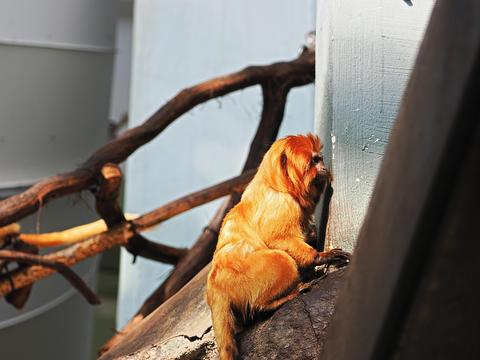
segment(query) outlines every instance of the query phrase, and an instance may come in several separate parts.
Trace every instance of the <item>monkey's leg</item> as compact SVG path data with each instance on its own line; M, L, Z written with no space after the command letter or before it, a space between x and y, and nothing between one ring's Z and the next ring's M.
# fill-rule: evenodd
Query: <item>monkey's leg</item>
M287 238L277 238L275 242L271 244L274 248L285 252L295 261L296 265L300 268L306 268L310 267L314 265L317 258L319 258L319 252L313 248L300 238L285 237Z
M293 299L299 295L299 291L295 291L277 300L274 300L266 304L264 304L260 306L260 310L265 311L273 311L277 309L287 302Z
M279 250L269 250L254 251L249 257L248 261L251 265L247 272L246 277L255 280L251 286L252 298L254 299L253 308L262 311L271 311L276 309L288 301L294 298L300 294L300 277L296 262L286 252Z
M295 298L301 294L302 292L310 290L311 286L307 284L299 283L290 293L277 299L274 299L267 303L261 306L261 310L266 311L273 311L277 309L287 302Z

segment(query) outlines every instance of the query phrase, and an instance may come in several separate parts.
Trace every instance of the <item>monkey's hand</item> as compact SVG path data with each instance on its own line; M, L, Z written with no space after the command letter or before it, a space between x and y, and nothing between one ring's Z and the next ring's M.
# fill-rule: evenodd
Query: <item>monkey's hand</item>
M349 264L351 260L351 254L340 249L336 248L325 252L320 252L315 260L315 266L319 266L324 265L328 267L333 266L339 268L343 267Z

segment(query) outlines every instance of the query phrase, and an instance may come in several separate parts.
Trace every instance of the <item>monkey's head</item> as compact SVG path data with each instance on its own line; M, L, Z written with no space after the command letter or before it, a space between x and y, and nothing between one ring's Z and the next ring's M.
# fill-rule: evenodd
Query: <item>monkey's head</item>
M330 179L330 175L324 164L322 152L323 145L317 135L308 134L304 135L288 136L278 140L274 143L265 155L259 168L258 173L268 185L277 191L288 193L294 197L301 206L305 208L315 206L319 199L324 189L326 184Z

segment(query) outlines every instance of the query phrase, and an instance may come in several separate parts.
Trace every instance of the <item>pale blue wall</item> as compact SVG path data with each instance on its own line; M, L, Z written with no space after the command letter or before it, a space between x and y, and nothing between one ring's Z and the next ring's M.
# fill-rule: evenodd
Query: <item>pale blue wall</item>
M182 88L216 76L234 71L251 64L264 64L297 57L297 50L304 40L304 35L315 27L315 1L267 0L260 1L188 0L165 1L138 0L134 10L134 44L130 114L130 126L138 125ZM128 160L126 174L126 211L142 213L178 197L238 174L241 168L257 125L261 108L260 90L257 86L195 108L167 129L154 141L137 152ZM166 277L170 267L140 258L135 265L131 264L132 257L123 250L121 260L119 299L117 322L119 327L123 326L147 297ZM218 202L197 209L166 222L147 236L151 239L174 246L189 246L195 240L218 206ZM290 92L284 124L281 134L304 133L313 129L313 85Z

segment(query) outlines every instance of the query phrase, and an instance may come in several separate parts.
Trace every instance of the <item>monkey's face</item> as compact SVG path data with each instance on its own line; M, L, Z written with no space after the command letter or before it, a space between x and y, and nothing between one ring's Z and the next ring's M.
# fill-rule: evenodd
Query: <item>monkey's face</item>
M312 198L312 200L316 203L318 202L322 193L323 192L328 181L331 181L331 175L324 163L323 156L322 152L316 153L315 151L312 155L311 163L311 167L315 169L315 174L313 178L309 184L309 194Z
M276 190L289 193L297 199L301 206L306 207L315 205L324 189L330 175L324 164L322 151L322 145L318 137L311 134L305 135L289 136L275 142L265 156L261 166L270 185Z

